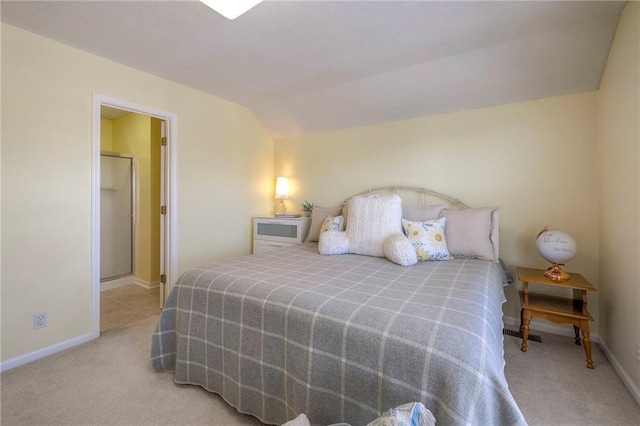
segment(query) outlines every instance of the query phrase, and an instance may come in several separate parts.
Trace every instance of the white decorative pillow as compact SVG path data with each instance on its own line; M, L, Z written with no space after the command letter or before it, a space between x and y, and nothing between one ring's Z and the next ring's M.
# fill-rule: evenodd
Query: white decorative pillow
M329 215L324 221L320 232L321 234L328 231L344 231L344 223L343 216L335 216Z
M441 218L436 220L422 221L410 221L402 218L402 224L405 234L415 249L418 261L432 261L449 260L453 259L448 250L445 234L445 230L446 218Z
M399 233L390 236L385 239L383 245L383 249L385 257L393 262L402 266L411 266L417 263L417 256L415 248L404 234Z
M319 253L323 255L337 255L349 253L349 240L346 232L332 231L328 231L326 232L322 232L319 239L318 248Z
M398 195L389 195L387 196L371 196L365 197L361 196L355 197L350 202L346 232L349 238L349 253L380 257L384 257L383 243L386 238L393 234L402 233L402 211L401 200Z
M312 213L312 218L311 223L306 240L306 242L318 242L320 234L320 232L326 218L330 215L335 217L336 216L341 215L342 210L342 206L327 208L316 206L314 206Z
M441 216L447 219L445 231L449 252L455 257L468 257L499 262L499 207L485 207L460 210L454 209L447 209L442 212Z

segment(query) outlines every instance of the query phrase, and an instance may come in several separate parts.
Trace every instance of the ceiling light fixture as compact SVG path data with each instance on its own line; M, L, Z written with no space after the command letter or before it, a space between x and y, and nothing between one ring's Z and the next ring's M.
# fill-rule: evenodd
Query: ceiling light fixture
M231 20L236 18L255 6L263 0L200 0L200 1L220 14Z

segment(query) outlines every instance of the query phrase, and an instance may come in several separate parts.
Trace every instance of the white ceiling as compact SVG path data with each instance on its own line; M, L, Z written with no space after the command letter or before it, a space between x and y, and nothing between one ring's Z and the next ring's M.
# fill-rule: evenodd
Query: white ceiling
M267 0L235 20L228 20L197 1L77 1L2 1L0 17L4 22L248 107L275 138L379 123L597 89L624 2L604 1L468 1L351 1Z

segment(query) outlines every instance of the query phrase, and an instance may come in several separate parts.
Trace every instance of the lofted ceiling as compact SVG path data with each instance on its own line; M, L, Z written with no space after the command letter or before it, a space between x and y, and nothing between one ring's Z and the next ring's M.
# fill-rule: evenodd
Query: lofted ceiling
M300 135L380 123L597 89L624 2L608 1L354 1L266 0L235 20L228 20L198 1L2 1L0 17L4 22L250 108L274 138Z

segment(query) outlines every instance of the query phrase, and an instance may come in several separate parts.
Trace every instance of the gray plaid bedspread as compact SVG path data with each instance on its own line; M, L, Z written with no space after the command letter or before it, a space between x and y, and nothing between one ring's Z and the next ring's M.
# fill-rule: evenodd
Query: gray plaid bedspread
M240 412L251 414L267 424L281 424L305 412L312 423L323 424L346 422L356 426L365 425L389 408L419 400L434 414L438 424L509 425L526 423L509 390L504 376L502 305L504 301L502 268L497 264L481 260L463 259L441 262L423 262L407 268L396 265L386 259L355 255L320 256L314 243L226 261L186 272L180 278L171 293L152 338L151 358L154 369L175 372L175 382L182 384L195 384L220 395Z

